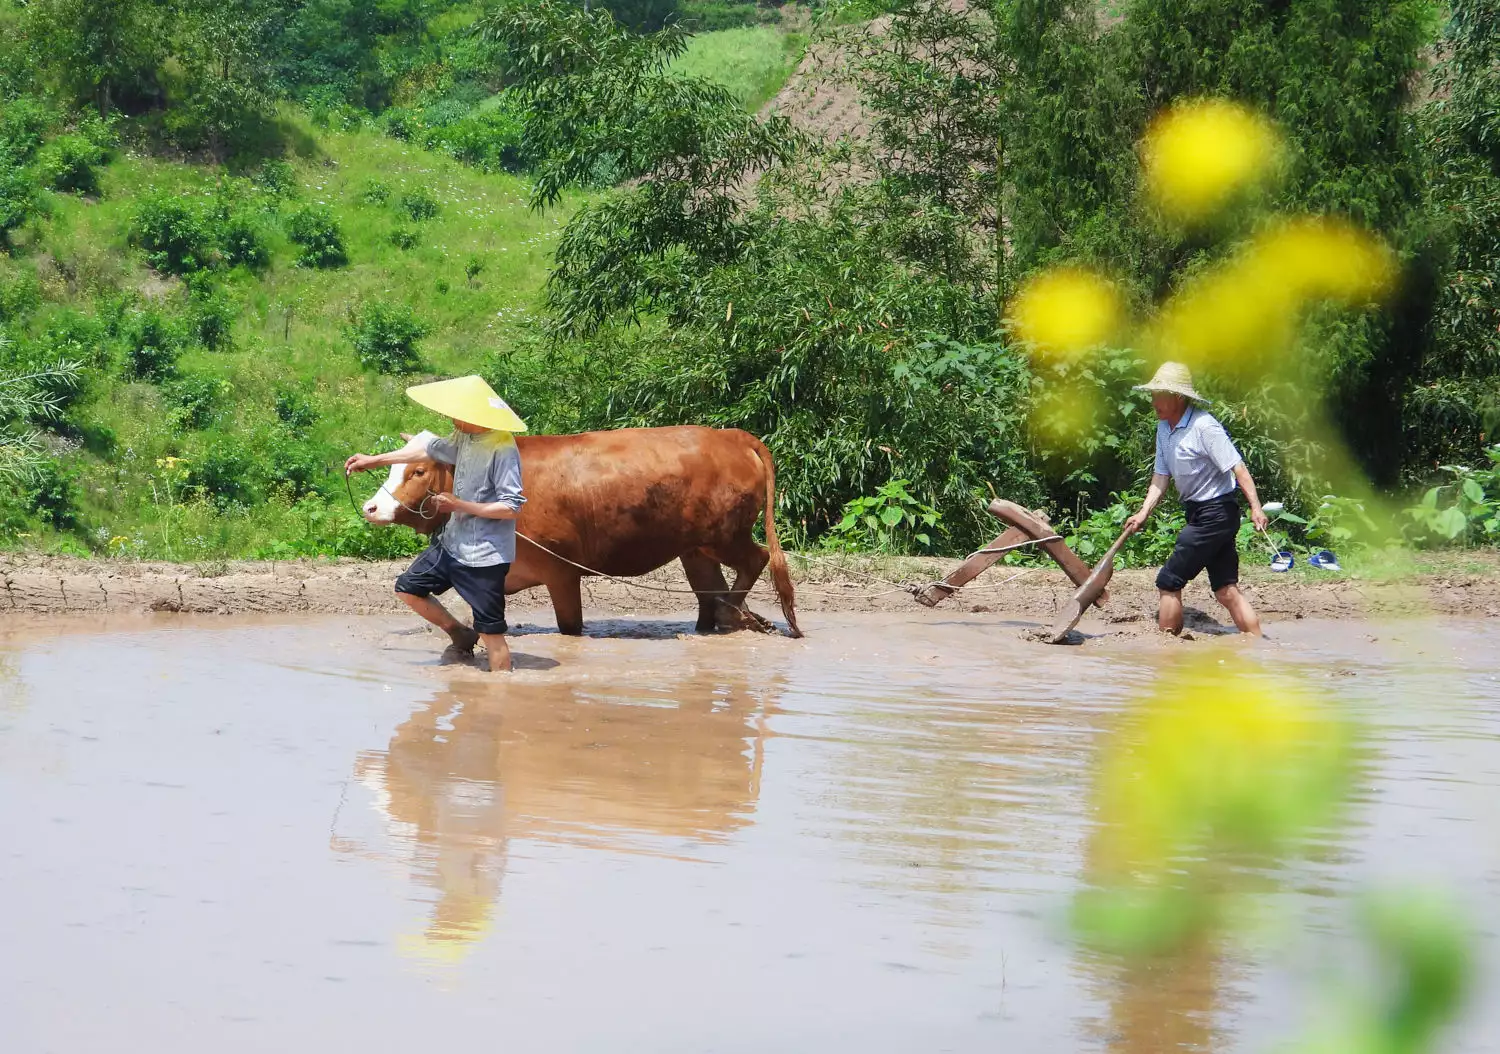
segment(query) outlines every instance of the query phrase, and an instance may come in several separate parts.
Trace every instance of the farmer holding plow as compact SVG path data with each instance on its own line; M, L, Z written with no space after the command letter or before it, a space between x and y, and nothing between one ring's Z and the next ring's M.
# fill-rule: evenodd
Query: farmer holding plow
M1251 519L1257 529L1264 530L1267 524L1253 479L1222 424L1198 404L1204 401L1194 388L1189 369L1180 363L1164 362L1150 381L1136 388L1150 392L1158 421L1153 475L1142 507L1124 524L1128 534L1138 531L1165 495L1170 477L1185 508L1187 524L1155 582L1160 592L1158 624L1163 631L1178 634L1183 626L1182 589L1205 568L1214 594L1241 632L1261 636L1260 620L1249 601L1238 588L1239 568L1237 533L1242 519L1235 489L1242 489L1248 499Z

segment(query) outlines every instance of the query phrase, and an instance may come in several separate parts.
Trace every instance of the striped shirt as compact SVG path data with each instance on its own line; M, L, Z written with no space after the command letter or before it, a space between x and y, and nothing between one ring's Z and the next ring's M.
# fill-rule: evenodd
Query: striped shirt
M447 438L432 436L425 449L432 460L454 465L453 493L460 499L483 504L500 502L518 511L524 502L519 452L513 436L507 432L491 431L475 435L457 431ZM455 511L437 539L453 559L466 566L481 567L514 562L516 549L516 524L514 519L496 520Z
M1208 412L1189 404L1175 428L1160 420L1157 426L1154 474L1170 475L1182 501L1203 502L1223 497L1233 492L1237 486L1232 470L1243 460L1221 423Z

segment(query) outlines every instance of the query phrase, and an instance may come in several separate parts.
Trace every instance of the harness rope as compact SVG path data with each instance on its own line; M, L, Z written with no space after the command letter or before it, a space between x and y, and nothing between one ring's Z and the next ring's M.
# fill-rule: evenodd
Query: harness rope
M517 536L548 555L589 575L616 582L626 587L682 595L711 596L724 605L753 619L765 621L743 606L729 603L724 594L734 590L698 590L638 582L596 570L556 552L517 529ZM850 600L869 600L904 591L914 596L934 586L954 593L969 589L973 590L998 588L1036 569L1031 568L1014 575L1000 583L981 586L952 585L941 580L923 584L914 583L894 584L880 592L854 595L801 588L797 591L805 595ZM427 502L435 495L429 490L415 509L400 500L384 483L375 493L385 493L401 508L425 520L434 520L441 513L426 513ZM1031 545L1060 540L1062 536L1054 535L1046 538L1035 539L1005 547L981 549L970 555L1007 553ZM345 473L346 490L353 510L367 526L361 507L353 494L350 473ZM860 572L854 572L877 582L885 581L875 576ZM803 555L800 559L811 559Z

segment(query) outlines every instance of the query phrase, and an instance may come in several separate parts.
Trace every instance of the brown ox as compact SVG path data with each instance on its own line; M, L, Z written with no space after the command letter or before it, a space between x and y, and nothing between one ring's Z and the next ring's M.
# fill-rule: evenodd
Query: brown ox
M640 576L679 558L698 600L698 631L744 626L743 600L767 565L792 637L802 636L796 622L793 587L773 523L775 484L772 456L762 442L745 431L681 426L550 436L517 436L527 501L518 519L517 555L506 579L507 594L543 585L548 590L561 633L582 633L581 570L567 560L599 573L616 576ZM426 514L427 496L452 490L451 466L415 463L393 466L385 487L363 507L366 520L378 524L401 523L427 535L442 527L448 516ZM752 529L764 508L767 549L754 541ZM721 564L736 570L733 587L726 582Z

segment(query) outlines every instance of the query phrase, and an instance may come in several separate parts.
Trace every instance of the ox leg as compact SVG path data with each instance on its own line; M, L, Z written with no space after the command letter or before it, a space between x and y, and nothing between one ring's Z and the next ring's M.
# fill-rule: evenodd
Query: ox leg
M747 533L742 539L738 539L729 551L717 554L724 564L735 569L736 573L735 581L728 599L736 607L742 606L748 593L762 574L770 559L769 551L754 541Z
M574 574L566 577L547 582L546 586L552 603L559 632L566 635L581 636L583 629L583 617L580 576Z
M699 613L695 629L701 633L715 632L720 626L722 620L726 628L734 628L734 622L720 601L727 600L729 587L718 562L712 558L699 553L692 553L681 556L681 562L691 588L699 593L697 598Z

